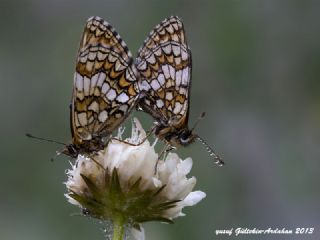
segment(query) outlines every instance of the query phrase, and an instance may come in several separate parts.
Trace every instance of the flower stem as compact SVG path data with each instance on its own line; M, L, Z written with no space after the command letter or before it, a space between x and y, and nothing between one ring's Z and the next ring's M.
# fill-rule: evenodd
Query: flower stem
M113 219L113 235L112 240L123 240L124 236L125 223L124 218L124 217L120 214Z

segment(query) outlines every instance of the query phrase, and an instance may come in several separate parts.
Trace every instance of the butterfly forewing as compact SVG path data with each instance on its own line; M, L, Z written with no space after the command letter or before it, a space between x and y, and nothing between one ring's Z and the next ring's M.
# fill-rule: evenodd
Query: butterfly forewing
M139 51L136 63L137 68L140 74L140 89L146 93L144 98L139 102L139 106L145 111L151 114L160 124L169 125L177 129L187 128L189 108L189 95L191 71L191 54L186 41L183 25L181 21L178 17L171 17L158 24L145 41L143 46Z
M103 147L102 139L110 135L126 118L136 103L138 96L138 89L135 66L133 64L132 56L127 47L118 34L107 22L98 17L92 17L87 22L81 41L77 59L71 108L71 126L73 138L73 144L81 152L91 152L99 150Z

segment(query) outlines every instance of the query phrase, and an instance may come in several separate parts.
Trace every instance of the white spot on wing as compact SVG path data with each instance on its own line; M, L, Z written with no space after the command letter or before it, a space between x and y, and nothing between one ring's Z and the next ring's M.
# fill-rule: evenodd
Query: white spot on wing
M161 49L159 46L155 52L154 52L156 56L160 56L162 53Z
M159 82L155 79L153 81L152 79L151 85L152 89L156 91L160 88Z
M181 103L180 102L176 102L175 105L175 107L173 111L174 114L177 114L181 111L182 107Z
M98 79L97 86L102 87L102 85L106 78L106 74L104 72L100 72L99 75Z
M106 53L104 53L100 51L97 53L97 57L99 61L103 61L106 57Z
M173 99L173 95L172 92L167 92L166 95L166 99L170 101L171 100Z
M164 106L164 102L160 99L159 98L156 102L156 104L158 108L162 108Z
M90 50L88 57L89 60L93 61L96 57L96 52L91 52ZM94 50L93 48L92 50Z
M92 95L95 87L97 83L99 75L99 73L95 74L94 76L92 76L91 80L91 84L90 95Z
M145 80L143 80L139 85L140 90L144 90L148 91L150 88L150 87L149 83Z
M182 78L181 80L182 76L182 70L178 70L176 73L176 86L180 86L181 82Z
M162 70L164 74L166 79L169 79L170 78L170 74L168 65L163 65L162 68Z
M75 75L75 81L76 87L78 91L83 91L83 78L80 74L76 72Z
M183 60L187 60L188 56L187 52L183 49L181 49L182 51L181 52L181 56Z
M164 75L161 73L160 75L159 73L158 80L159 82L162 87L165 83Z
M101 111L99 114L98 119L100 122L105 122L108 117L108 115L107 111L103 110L105 111Z
M163 47L163 51L167 54L169 55L171 52L171 44L167 44L167 45Z
M177 56L180 54L180 47L176 45L173 45L172 47L174 55Z
M173 66L169 65L169 68L171 79L175 79L175 70Z
M86 126L87 124L87 116L85 112L81 112L83 113L79 113L78 116L77 114L79 122L81 126Z
M102 90L101 90L103 94L106 94L107 92L110 88L109 84L106 82L102 85Z
M113 101L116 97L116 91L114 89L110 89L106 95L107 98L111 101Z
M90 86L90 79L89 78L85 76L84 79L84 92L85 96L88 96L89 94L90 88L89 90Z
M176 57L174 58L175 62L176 65L180 65L181 63L181 58L180 57Z
M150 64L154 64L156 61L154 54L151 54L147 59L147 60Z
M183 108L181 112L181 113L183 116L186 111L187 109L187 104L183 104Z
M114 56L113 55L111 52L108 56L108 60L113 63L118 59Z
M182 74L182 84L187 85L189 80L189 68L187 67L183 69Z
M180 87L179 89L179 93L182 95L187 95L187 89L184 87Z
M116 99L117 101L122 103L126 103L129 99L128 95L124 93L121 93Z
M80 125L79 121L77 117L75 117L75 121L76 127L79 127Z

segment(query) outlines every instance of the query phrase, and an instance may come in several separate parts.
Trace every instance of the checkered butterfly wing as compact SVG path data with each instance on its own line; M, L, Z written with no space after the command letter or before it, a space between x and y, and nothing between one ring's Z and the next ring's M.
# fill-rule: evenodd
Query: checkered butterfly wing
M178 17L171 17L161 22L148 36L138 54L136 65L141 77L140 86L140 90L146 93L144 98L139 102L139 106L145 111L149 113L160 123L166 125L170 125L176 129L180 129L187 128L189 109L189 95L191 72L191 53L188 47L182 22Z
M91 152L102 149L105 144L101 140L111 134L126 118L134 106L138 96L138 88L136 78L136 72L131 53L116 31L105 21L98 17L92 17L87 21L81 41L77 59L71 108L71 127L73 139L73 145L78 148L80 152Z
M191 56L191 52L187 44L183 25L181 21L178 17L173 16L161 22L149 35L141 49L139 50L136 62L136 66L140 74L139 85L141 92L141 98L137 106L155 118L156 122L154 133L161 139L173 147L187 146L197 139L205 146L208 152L214 159L215 163L221 166L223 165L223 161L205 141L199 136L193 132L194 127L189 131L188 124L191 78L191 69L192 65Z

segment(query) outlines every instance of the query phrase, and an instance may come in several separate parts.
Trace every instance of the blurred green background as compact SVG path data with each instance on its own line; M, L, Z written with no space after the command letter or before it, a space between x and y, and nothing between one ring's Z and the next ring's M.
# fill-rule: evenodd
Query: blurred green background
M192 156L194 164L191 174L197 177L198 182L195 188L206 192L208 196L197 206L185 209L186 217L177 219L174 225L151 223L145 224L147 240L169 239L320 239L320 170L320 25L320 1L282 0L258 1L128 1L81 1L69 0L43 1L39 0L19 1L0 1L0 92L1 115L0 220L0 240L71 239L104 239L100 224L87 218L73 215L80 211L68 203L63 195L66 191L63 183L66 179L65 171L69 166L67 157L58 157L53 163L49 160L60 146L28 139L23 135L27 132L66 142L70 141L69 110L76 53L83 28L88 17L97 15L105 19L115 27L134 54L155 25L170 15L177 15L183 19L189 44L193 54L193 71L190 125L194 123L201 112L207 111L206 117L197 128L197 132L213 146L226 162L226 167L220 168L214 165L201 143L196 143L178 153L183 157ZM239 228L278 228L315 227L313 235L248 236L232 237L215 235L215 229ZM145 114L137 113L147 129L151 126L151 118Z

